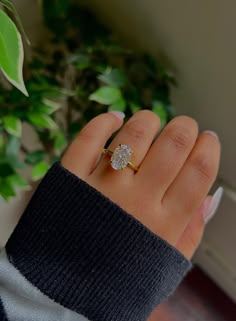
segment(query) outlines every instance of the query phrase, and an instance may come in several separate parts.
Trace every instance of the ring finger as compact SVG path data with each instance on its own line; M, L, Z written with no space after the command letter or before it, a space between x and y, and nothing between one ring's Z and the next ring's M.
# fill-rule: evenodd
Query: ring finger
M160 120L158 116L152 112L148 110L141 110L133 115L120 131L115 137L107 149L114 151L120 144L124 144L129 145L134 152L131 161L137 166L139 166L148 151L153 140L160 127ZM102 175L104 179L104 177L109 177L109 180L112 176L129 175L133 175L134 173L133 169L128 168L121 172L119 170L119 173L111 167L109 157L111 156L103 155L102 159L97 167L94 172L95 175Z

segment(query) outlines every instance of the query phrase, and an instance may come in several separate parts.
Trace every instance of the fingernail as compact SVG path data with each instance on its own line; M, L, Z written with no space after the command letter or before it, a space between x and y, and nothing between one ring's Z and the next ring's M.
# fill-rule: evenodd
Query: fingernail
M210 130L207 130L203 132L206 133L218 139L219 139L219 135L218 137L217 133L215 133L215 132Z
M125 115L123 112L119 111L110 111L108 112L113 114L118 118L122 120L124 119Z
M204 213L204 220L206 224L212 219L216 212L218 208L221 201L223 195L223 191L224 191L222 187L219 187L213 195L212 199L208 206L207 207Z

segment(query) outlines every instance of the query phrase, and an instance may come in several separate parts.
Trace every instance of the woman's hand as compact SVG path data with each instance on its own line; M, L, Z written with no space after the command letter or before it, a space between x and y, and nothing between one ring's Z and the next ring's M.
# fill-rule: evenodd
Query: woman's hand
M216 199L207 195L217 175L220 157L220 143L218 138L213 132L207 131L199 134L197 122L191 118L184 116L177 117L168 124L154 142L152 142L160 127L160 119L152 112L145 109L134 114L132 118L124 125L115 137L108 148L113 151L121 144L130 145L133 151L132 162L139 167L139 171L135 172L129 167L116 171L111 167L108 154L100 157L105 144L112 134L123 125L122 114L112 112L100 115L90 121L82 130L66 152L62 159L62 165L101 192L140 221L152 231L174 246L190 259L198 246L201 239L206 221L211 217L219 202L222 190L218 191Z

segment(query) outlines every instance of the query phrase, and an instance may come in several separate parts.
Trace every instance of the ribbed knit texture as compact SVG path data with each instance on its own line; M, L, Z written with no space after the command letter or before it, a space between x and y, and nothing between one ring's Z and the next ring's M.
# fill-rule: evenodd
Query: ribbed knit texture
M39 186L15 230L6 245L6 249L9 259L29 281L56 302L83 315L92 321L143 321L147 319L153 309L173 292L191 266L190 262L180 253L166 242L154 234L141 223L91 186L66 170L57 162L50 170Z
M0 299L0 313L1 321L8 321L8 319L7 319L5 311L2 303L1 298Z

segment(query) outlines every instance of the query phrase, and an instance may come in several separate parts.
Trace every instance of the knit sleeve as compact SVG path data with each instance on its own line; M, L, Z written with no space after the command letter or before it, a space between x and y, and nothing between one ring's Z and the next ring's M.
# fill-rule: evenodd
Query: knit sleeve
M145 321L157 305L171 295L191 267L191 263L184 256L168 243L153 233L140 222L120 207L84 181L63 168L59 163L55 163L40 184L9 240L5 250L8 263L34 290L35 298L40 295L77 316L79 320L104 321ZM7 304L2 300L0 311L7 313ZM44 318L36 320L50 321L55 319ZM0 260L0 285L1 283L1 258ZM42 308L42 298L37 305ZM25 304L24 309L30 309Z

